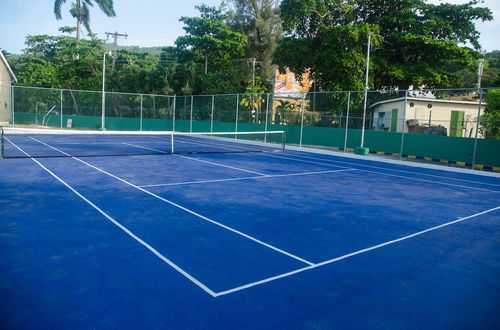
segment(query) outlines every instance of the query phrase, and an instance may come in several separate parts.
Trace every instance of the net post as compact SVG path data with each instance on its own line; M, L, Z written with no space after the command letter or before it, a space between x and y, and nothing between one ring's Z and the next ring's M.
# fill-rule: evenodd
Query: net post
M140 97L140 131L144 130L143 129L143 94L141 94Z
M60 92L60 129L63 129L63 89L61 89Z
M265 122L265 129L264 138L264 142L267 142L267 133L266 133L268 130L268 121L269 103L269 93L267 93L266 102Z
M173 98L173 112L172 131L175 132L175 116L176 100L176 95L174 95Z
M350 103L351 93L349 90L348 94L347 105L347 109L345 125L345 129L344 144L343 152L345 153L347 148L348 130L348 126L350 107Z
M171 154L174 154L175 150L174 152L174 134L175 133L171 132Z
M282 136L282 152L285 152L286 136L286 131L283 131Z
M214 109L214 96L212 93L212 97L211 112L211 116L210 131L212 134L213 130L213 125Z
M406 89L405 93L403 109L403 123L400 146L400 159L404 159L403 158L404 141L406 122L405 124L406 117L406 113L408 97L408 92Z

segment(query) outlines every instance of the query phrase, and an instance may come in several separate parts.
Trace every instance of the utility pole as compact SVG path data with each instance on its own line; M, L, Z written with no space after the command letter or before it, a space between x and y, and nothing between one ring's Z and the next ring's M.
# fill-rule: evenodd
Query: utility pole
M117 32L111 33L112 32L107 32L105 33L108 37L111 36L114 38L113 48L112 63L112 72L114 72L115 68L116 55L117 43L117 39L120 37L124 37L125 39L129 36L126 34L121 34Z

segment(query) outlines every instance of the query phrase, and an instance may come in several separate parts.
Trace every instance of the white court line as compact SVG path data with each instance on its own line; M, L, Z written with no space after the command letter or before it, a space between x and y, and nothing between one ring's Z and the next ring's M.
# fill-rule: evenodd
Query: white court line
M5 139L27 156L65 186L78 196L124 232L146 248L154 254L159 258L181 274L202 289L209 294L214 297L216 296L215 292L210 289L194 277L192 276L163 255L158 251L140 238L105 212L71 186L51 171L37 160L33 158L27 153L11 141L6 137Z
M500 209L500 205L493 208L449 222L423 230L397 239L392 240L366 248L331 259L306 267L301 268L290 272L268 278L224 291L215 293L217 297L220 296L225 295L246 289L282 278L290 276L308 270L313 269L330 264L364 253L389 245L397 243L432 231L457 223L491 212L495 211Z
M138 187L146 188L149 187L170 186L183 185L194 184L213 183L218 182L233 181L248 180L255 179L272 178L277 177L300 176L320 174L341 172L350 171L356 171L356 169L343 169L339 170L321 171L311 172L307 172L284 174L273 175L259 176L245 177L222 179L206 180L185 182L171 183L160 184L142 185Z
M209 218L167 199L153 193L138 186L123 179L97 167L93 165L67 153L49 145L30 136L30 138L48 147L72 158L98 171L114 178L120 181L145 193L165 202L197 217L201 219L214 224L232 232L255 242L287 256L309 265L313 265L313 263L276 247L270 244L264 242L256 238L232 228Z
M375 174L403 178L410 180L414 180L419 181L432 183L438 185L444 185L476 190L496 193L500 193L500 191L491 190L482 188L467 186L449 183L442 182L438 182L430 180L413 177L406 176L381 172L362 169L356 169L359 171ZM266 156L278 158L291 160L299 162L304 162L314 164L327 166L334 167L338 167L340 166L327 163L318 162L302 159L292 158L281 156L266 154ZM354 165L356 164L351 164Z
M190 157L180 155L176 154L172 154L175 156L200 162L207 163L213 165L232 169L249 173L256 174L262 176L268 176L265 174L261 173L236 167L226 165L218 163L208 161ZM158 152L165 154L170 154L170 153L151 148L146 147L129 143L122 143L124 144L135 147Z
M425 176L451 180L454 181L458 181L478 184L481 185L487 185L496 187L500 187L500 185L496 184L475 181L473 180L468 180L437 175L425 173L419 173L397 169L393 169L385 167L381 167L350 162L323 158L318 157L307 156L303 155L292 154L288 156L293 156L311 159L318 160L333 162L338 163L358 166L379 169L386 171L390 171L397 172L406 173L415 175L416 174ZM264 153L257 155L268 156L274 156L272 155ZM233 146L234 150L238 150L243 148L238 148L235 146ZM399 166L409 166L406 164L399 164ZM342 157L342 155L332 155L338 157ZM195 144L200 144L202 143L189 142ZM300 151L301 153L305 153L305 151ZM344 166L339 166L340 167L346 167ZM444 170L443 168L439 170ZM213 143L211 144L218 145Z
M353 165L364 167L379 169L386 171L390 171L406 173L414 175L420 175L439 178L451 180L478 184L483 185L487 185L491 186L500 187L500 185L491 183L481 182L470 180L456 178L437 175L431 174L414 172L384 167L375 166L349 162L331 159L325 159L325 158L309 156L293 154L288 155L293 156L305 158L332 162L344 164ZM332 155L338 157L343 157L341 156ZM403 166L398 164L392 164L396 165ZM475 173L470 173L473 175ZM441 169L442 171L445 169Z

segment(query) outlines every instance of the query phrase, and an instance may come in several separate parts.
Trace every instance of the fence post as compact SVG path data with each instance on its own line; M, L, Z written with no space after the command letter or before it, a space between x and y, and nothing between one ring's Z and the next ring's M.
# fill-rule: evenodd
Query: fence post
M173 112L172 131L175 132L175 120L176 116L175 116L176 100L176 95L174 95L173 98Z
M479 91L480 95L479 99L477 116L476 123L475 137L473 150L472 161L472 168L473 170L476 162L477 145L478 139L478 134L480 122L480 116L482 104L483 94L483 89L480 88Z
M102 105L101 114L101 129L104 130L105 130L105 92L103 89L102 94L102 102L101 107Z
M11 85L11 116L12 126L15 127L15 113L14 115L15 109L14 92L15 88L14 85Z
M406 123L405 125L406 116L407 100L408 95L408 91L406 89L405 94L403 110L403 125L401 137L400 148L400 159L404 158L403 157L404 139Z
M143 129L143 94L141 94L140 97L140 131L144 130Z
M238 132L238 125L239 109L239 94L237 94L236 97L236 110L235 127L235 132ZM236 134L235 137L236 139Z
M61 88L60 93L60 129L63 129L63 91Z
M302 147L303 132L304 118L304 111L305 97L306 97L305 95L303 101L302 99L301 112L301 121L300 132L299 143L299 147Z
M213 124L214 108L214 95L212 95L212 99L211 114L210 133L211 132L212 134L213 130Z
M269 104L269 93L267 93L266 104L265 121L265 131L266 133L264 135L264 142L267 142L267 138L268 124Z
M344 146L343 152L345 153L347 148L348 130L349 113L350 109L350 101L351 93L349 90L348 95L347 106L347 110L345 126L346 126L345 129Z
M192 132L193 116L193 105L194 97L192 94L191 96L190 113L190 132Z

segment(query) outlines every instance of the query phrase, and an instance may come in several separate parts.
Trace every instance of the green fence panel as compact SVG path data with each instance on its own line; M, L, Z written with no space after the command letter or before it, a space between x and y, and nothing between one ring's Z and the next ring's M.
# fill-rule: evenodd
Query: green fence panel
M172 120L166 119L143 119L143 122L142 127L143 131L171 131L172 129Z
M472 162L472 158L474 139L470 138L453 137L424 134L415 134L409 133L405 135L403 154L408 155L413 155L423 157L429 157L437 159L443 159L455 161L460 161L469 163Z
M500 140L488 139L478 139L476 157L475 163L483 165L496 167L500 167Z
M192 125L192 132L210 132L210 128L211 124L210 121L205 121L193 120Z

